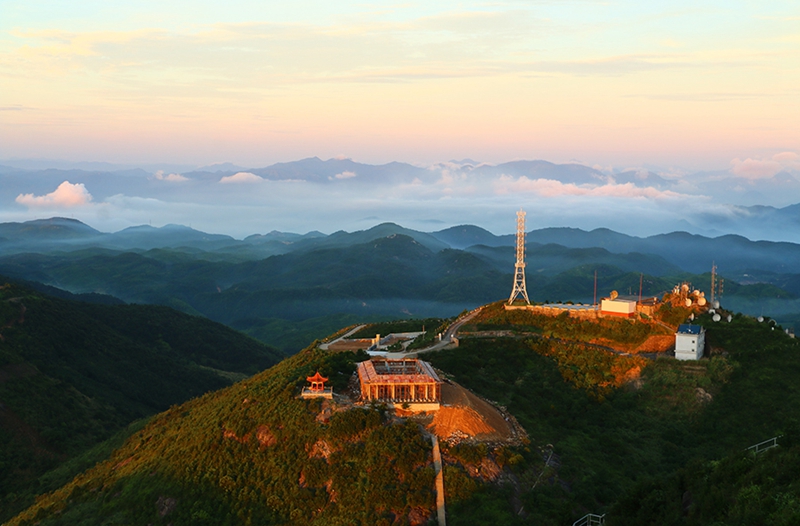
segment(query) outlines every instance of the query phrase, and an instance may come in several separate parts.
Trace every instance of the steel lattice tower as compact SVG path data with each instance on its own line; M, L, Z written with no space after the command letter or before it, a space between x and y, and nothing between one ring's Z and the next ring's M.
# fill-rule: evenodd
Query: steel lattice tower
M516 254L515 275L513 288L508 303L510 306L516 298L521 296L525 300L526 304L530 304L526 289L525 270L525 217L526 213L522 210L517 212Z

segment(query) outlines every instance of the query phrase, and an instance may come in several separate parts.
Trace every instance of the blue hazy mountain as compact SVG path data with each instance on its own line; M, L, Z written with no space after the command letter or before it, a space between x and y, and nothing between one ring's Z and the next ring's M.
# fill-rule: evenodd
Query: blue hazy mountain
M208 234L176 224L158 228L143 226L102 234L76 221L55 219L27 224L0 225L0 231L14 232L15 240L0 240L0 273L81 294L106 294L128 302L167 305L192 314L199 314L243 330L290 352L340 325L366 318L447 316L508 295L515 260L514 235L497 236L477 226L463 225L428 234L387 222L362 231L300 234L273 232L237 240L229 236ZM592 301L594 292L594 272L598 273L598 289L601 296L615 290L637 293L641 279L643 295L660 295L682 280L694 281L703 291L709 287L712 262L716 262L720 276L727 280L726 301L747 312L780 314L794 320L793 313L800 312L800 272L800 244L751 241L740 236L706 237L680 232L642 238L621 234L608 229L547 228L527 233L527 288L533 300ZM46 227L52 223L72 236L54 241Z
M35 220L19 223L0 223L0 237L9 242L17 242L34 244L38 242L44 242L93 238L102 235L102 233L80 221L74 219L59 217Z

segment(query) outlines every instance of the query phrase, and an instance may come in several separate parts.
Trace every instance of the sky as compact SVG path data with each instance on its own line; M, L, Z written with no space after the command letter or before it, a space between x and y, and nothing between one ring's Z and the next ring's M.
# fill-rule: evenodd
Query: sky
M425 163L467 158L496 163L518 159L542 159L607 167L650 166L688 170L726 170L800 151L800 3L794 1L449 1L425 2L277 1L77 1L0 0L0 159L40 158L125 163L183 163L198 165L229 161L246 167L315 156L327 159L341 154L366 163L406 162Z
M238 237L271 231L355 230L387 220L427 231L470 222L503 234L514 230L514 210L527 208L532 226L607 227L639 236L680 229L701 233L745 232L750 238L800 241L792 230L761 221L756 205L784 207L800 202L800 3L793 1L551 1L320 2L140 0L136 2L0 0L0 222L55 216L76 217L101 230L112 231L134 225L178 223ZM320 182L264 179L248 170L311 157L352 160L365 164L332 172ZM559 169L534 173L513 171L478 177L466 166L538 159L593 168L590 180L567 180ZM400 161L425 172L375 186L372 166ZM139 166L146 170L134 183L127 175L21 171L25 167L115 169ZM238 166L214 178L190 176L190 168L228 162Z

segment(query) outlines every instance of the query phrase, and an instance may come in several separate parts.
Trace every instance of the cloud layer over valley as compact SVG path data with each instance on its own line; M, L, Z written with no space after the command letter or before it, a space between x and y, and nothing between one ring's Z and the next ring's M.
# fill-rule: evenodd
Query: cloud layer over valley
M737 233L755 239L800 241L796 228L780 228L800 222L800 216L791 205L800 200L800 172L796 153L785 152L767 159L734 159L729 170L688 174L668 170L626 169L590 167L575 163L557 164L541 161L515 161L498 165L466 161L421 166L399 163L373 166L342 157L325 161L314 158L255 169L224 165L179 173L130 169L114 171L0 169L0 221L18 221L61 214L77 218L103 231L113 231L134 225L179 223L209 232L226 233L239 237L276 230L296 232L364 229L386 220L421 230L433 230L470 222L499 234L514 230L514 210L526 208L530 229L564 225L588 230L603 227L638 236L681 230L710 235Z

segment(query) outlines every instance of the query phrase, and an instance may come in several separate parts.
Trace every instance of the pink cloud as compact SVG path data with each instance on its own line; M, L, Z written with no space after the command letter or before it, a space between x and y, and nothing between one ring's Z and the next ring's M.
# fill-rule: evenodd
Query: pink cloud
M783 163L795 163L800 161L800 155L794 152L787 152L789 151L776 154L771 158L774 160Z
M64 181L51 193L40 196L35 196L32 194L21 194L16 197L15 201L20 204L30 207L65 208L76 207L85 205L92 201L92 197L85 187L82 183L74 184Z
M612 183L600 186L579 185L548 179L530 179L524 176L517 179L505 176L500 178L495 188L496 193L500 194L517 193L533 193L543 197L584 196L622 198L640 198L657 199L683 197L682 194L672 191L663 191L650 187L640 188L631 183L619 184Z
M190 180L186 177L176 173L171 173L165 176L163 171L159 169L154 175L155 179L162 180L172 182L182 182Z
M263 178L252 173L248 172L239 172L230 176L222 177L219 182L223 184L248 183L255 183L263 181Z
M776 173L781 172L782 166L780 162L773 160L746 159L742 160L736 158L731 161L731 172L736 175L744 178L754 180L773 177Z

